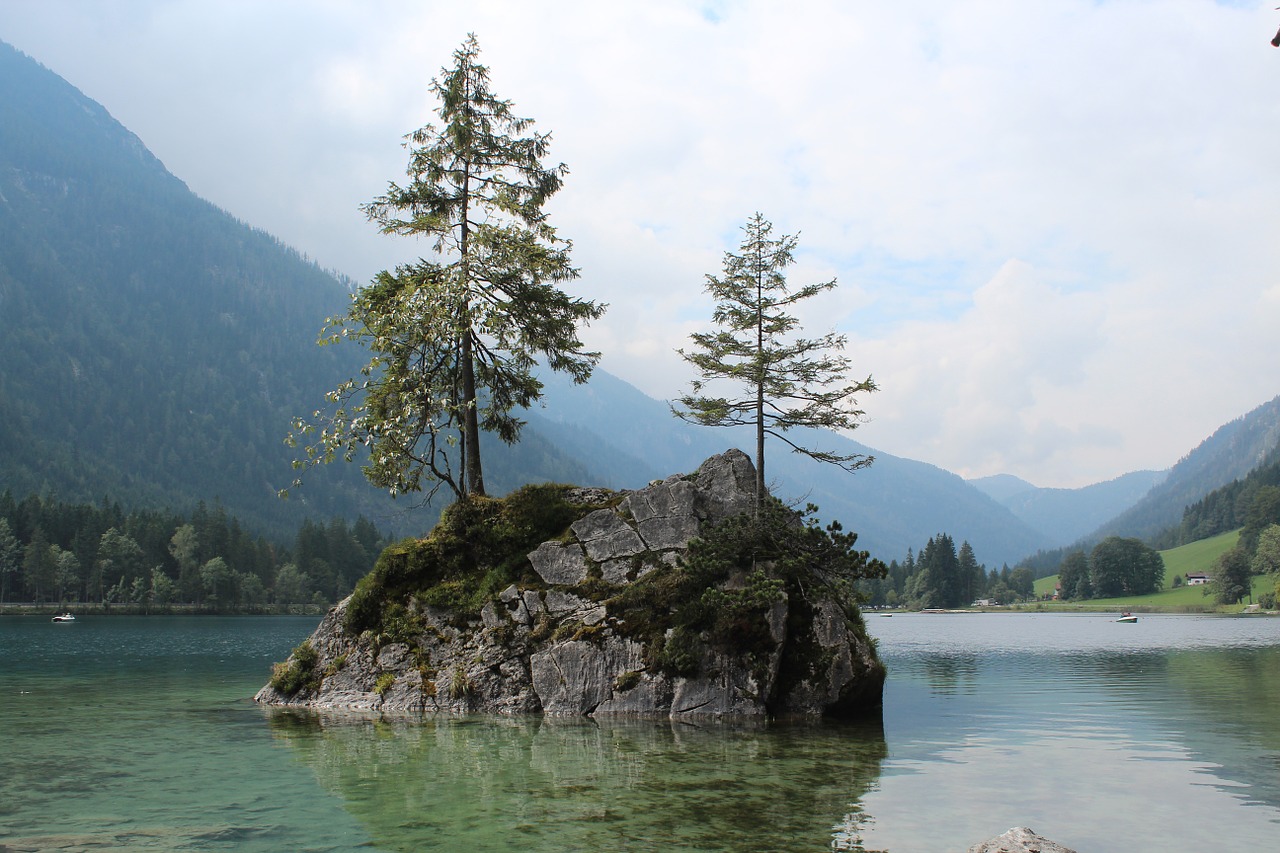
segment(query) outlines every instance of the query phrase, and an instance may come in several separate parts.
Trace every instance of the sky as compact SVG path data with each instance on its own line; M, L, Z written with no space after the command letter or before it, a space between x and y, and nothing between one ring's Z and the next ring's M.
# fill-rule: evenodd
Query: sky
M405 176L404 134L438 119L429 86L469 33L476 33L495 93L553 137L548 163L566 163L570 175L546 209L582 275L565 289L610 307L582 336L607 370L661 400L684 393L694 373L675 351L709 326L712 304L703 287L756 211L798 242L792 287L835 278L839 285L796 311L807 334L843 333L856 380L871 375L881 390L857 400L868 418L851 436L881 452L925 461L970 478L1007 472L1042 487L1080 487L1136 470L1168 468L1221 426L1280 394L1280 50L1267 43L1280 25L1276 2L1189 0L867 0L638 0L349 2L345 0L6 0L0 4L0 37L47 66L105 107L200 196L358 282L431 251L425 242L379 235L358 209Z

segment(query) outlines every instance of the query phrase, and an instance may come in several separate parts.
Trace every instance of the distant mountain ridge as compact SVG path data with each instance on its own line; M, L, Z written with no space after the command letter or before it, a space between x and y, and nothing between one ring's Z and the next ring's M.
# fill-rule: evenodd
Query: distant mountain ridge
M1168 475L1168 471L1136 471L1111 480L1076 489L1041 488L1009 475L998 475L968 481L1009 509L1018 518L1056 543L1071 543L1089 534L1138 502Z
M926 463L892 456L830 432L800 435L801 443L847 454L875 455L875 464L854 474L771 445L766 457L766 476L775 494L787 500L817 503L824 518L835 519L859 534L859 546L886 560L904 558L908 549L918 550L936 533L947 531L971 543L980 560L997 566L1054 544L956 475ZM672 417L667 403L649 397L618 378L599 370L588 386L573 386L561 377L546 377L546 408L530 412L530 425L558 445L592 447L592 463L608 468L612 459L633 476L655 478L693 469L704 459L732 445L751 452L754 439L748 431L694 426Z

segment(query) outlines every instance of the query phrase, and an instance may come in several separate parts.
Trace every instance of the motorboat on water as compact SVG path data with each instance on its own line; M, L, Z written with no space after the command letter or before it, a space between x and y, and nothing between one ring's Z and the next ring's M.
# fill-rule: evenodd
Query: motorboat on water
M1138 617L1127 611L1122 613L1120 617L1114 621L1120 623L1135 623L1138 621Z
M55 615L52 619L53 622L72 622L76 621L75 616L69 612L61 615Z

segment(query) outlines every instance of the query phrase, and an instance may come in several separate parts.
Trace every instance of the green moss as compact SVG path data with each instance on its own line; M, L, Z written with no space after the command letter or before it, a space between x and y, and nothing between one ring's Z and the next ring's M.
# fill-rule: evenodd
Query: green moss
M625 692L631 690L639 684L642 676L642 671L629 671L621 674L615 679L614 689L619 692Z
M542 612L538 618L530 633L530 640L535 643L541 643L547 640L553 635L556 626L548 614Z
M473 681L462 667L458 666L452 671L447 690L450 699L461 699L469 697L474 693L475 687Z
M347 654L343 653L333 660L324 670L323 677L327 678L335 674L342 669L346 662L347 658Z
M676 628L668 635L654 639L649 646L653 658L652 667L672 677L691 677L699 674L699 662L702 656L702 645L693 631L685 628Z
M565 535L569 525L593 507L570 503L564 498L569 486L543 484L526 486L501 499L470 497L446 508L437 527L426 538L405 540L384 550L372 571L358 582L344 617L344 629L351 637L371 628L381 634L400 633L385 624L394 603L406 604L413 596L425 604L453 609L464 618L477 618L482 605L514 581L536 582L526 556L541 542Z

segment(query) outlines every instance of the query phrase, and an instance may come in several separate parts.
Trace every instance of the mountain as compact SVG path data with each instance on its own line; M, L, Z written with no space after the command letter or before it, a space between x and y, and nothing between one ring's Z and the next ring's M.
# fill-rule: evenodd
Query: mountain
M1167 476L1168 472L1138 471L1104 482L1076 489L1040 488L1010 475L998 475L968 481L1006 507L1018 518L1053 542L1062 545L1073 543L1138 503L1153 487Z
M1185 508L1222 486L1246 477L1250 472L1271 460L1280 444L1280 397L1279 396L1221 427L1175 464L1166 479L1130 508L1095 530L1087 539L1091 542L1113 535L1150 539L1181 522Z
M326 317L345 311L350 286L271 237L197 197L100 105L27 56L0 41L0 314L5 320L0 356L0 489L94 503L106 495L129 506L188 510L202 500L220 504L261 531L289 539L305 517L368 517L391 529L419 528L430 520L406 514L413 501L396 503L364 481L356 465L335 465L315 472L287 503L275 495L293 479L293 451L282 444L292 419L321 405L325 391L356 372L365 352L355 346L317 347L314 341ZM508 488L531 479L586 480L594 472L534 435L517 452L495 447L490 459L494 486Z
M1025 480L1009 474L998 474L980 478L968 479L969 483L995 500L1002 503L1009 499L1026 493L1035 491L1038 487Z
M344 310L349 286L272 238L197 197L103 108L44 67L7 45L0 45L0 304L9 328L0 343L0 486L20 495L33 492L92 502L106 494L131 506L185 507L217 497L230 512L280 534L307 516L392 518L391 527L422 527L431 514L394 521L398 506L364 483L355 466L339 465L315 472L287 504L274 496L292 478L291 451L281 443L292 417L317 407L325 390L357 371L365 351L349 346L318 348L313 342L326 317ZM558 375L549 378L547 406L528 413L529 427L515 449L486 440L486 477L495 493L528 481L555 480L632 487L693 467L732 444L750 446L749 436L684 424L672 417L667 406L600 370L588 386L573 386ZM889 560L944 530L970 540L983 560L1001 563L1046 544L1042 537L954 475L928 465L879 454L874 467L854 475L776 450L769 458L771 479L790 498L820 503L824 515L860 532L862 546ZM818 436L843 452L874 452L836 436Z
M282 445L292 418L315 409L327 389L357 372L366 351L351 345L317 348L314 342L325 318L344 311L351 286L271 237L197 197L102 107L19 51L0 42L0 315L7 321L0 347L0 490L94 503L106 495L128 506L183 510L214 499L259 532L289 537L304 519L365 516L400 533L422 531L436 514L403 499L397 504L364 482L356 465L336 465L314 472L287 503L274 495L293 478L292 450ZM971 544L979 560L993 567L1060 544L1061 538L1136 494L1147 474L1135 474L1072 496L1005 477L975 485L934 466L882 453L831 433L810 433L801 442L841 452L874 454L876 464L853 475L773 447L767 477L777 493L792 501L817 503L823 516L859 533L859 545L886 561L919 549L939 531ZM731 446L752 447L749 433L687 425L671 415L668 407L601 369L586 387L548 376L546 406L530 411L523 439L514 449L485 438L486 480L496 494L526 482L551 480L632 488L695 466Z

